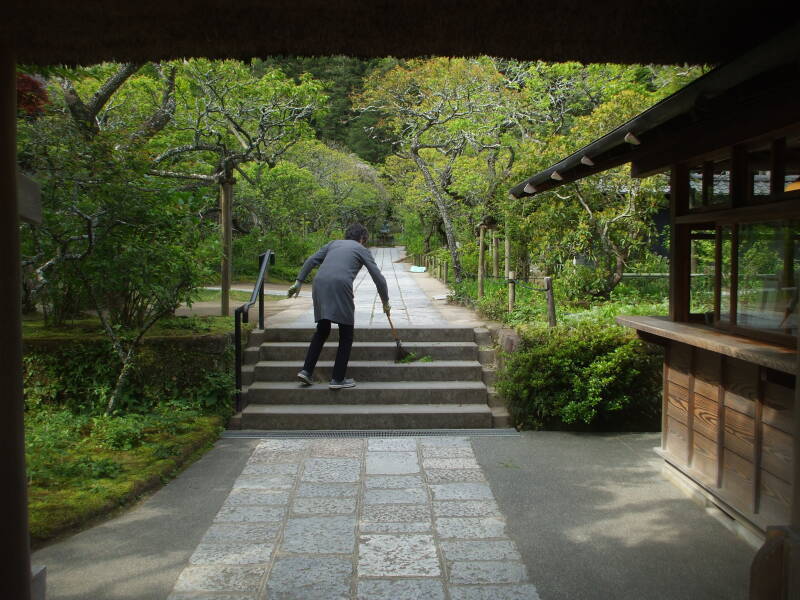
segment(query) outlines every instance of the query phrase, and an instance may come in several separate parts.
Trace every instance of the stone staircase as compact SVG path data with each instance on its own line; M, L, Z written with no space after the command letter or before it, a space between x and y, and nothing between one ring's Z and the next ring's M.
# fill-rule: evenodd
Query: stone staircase
M432 362L394 363L396 345L388 328L357 328L347 374L358 382L356 388L332 391L327 388L337 347L338 331L334 326L314 374L315 386L301 387L295 374L300 370L313 330L309 328L273 328L252 332L244 356L242 403L244 408L231 424L246 429L414 429L507 427L508 423L504 407L490 406L500 401L489 387L493 382L494 351L487 347L488 330L449 326L399 329L399 334L405 349L420 356L431 356Z

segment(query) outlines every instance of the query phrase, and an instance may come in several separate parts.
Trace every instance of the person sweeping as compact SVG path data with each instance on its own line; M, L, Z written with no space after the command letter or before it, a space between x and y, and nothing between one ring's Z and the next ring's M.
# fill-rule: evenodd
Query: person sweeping
M344 240L335 240L327 244L305 261L294 283L288 290L288 297L297 296L304 281L314 267L320 267L313 281L312 292L316 330L308 348L303 369L298 372L297 377L304 385L313 385L313 372L325 342L329 336L332 322L339 326L339 343L329 388L333 390L356 387L355 380L345 377L353 341L355 307L354 302L353 281L362 267L366 267L376 286L382 302L385 314L389 316L391 311L386 281L369 250L365 246L368 239L368 230L360 224L351 224L346 231Z

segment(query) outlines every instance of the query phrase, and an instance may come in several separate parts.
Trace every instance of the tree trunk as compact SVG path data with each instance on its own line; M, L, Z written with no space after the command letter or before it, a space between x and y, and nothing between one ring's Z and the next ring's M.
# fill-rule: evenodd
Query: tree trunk
M499 277L499 238L496 230L492 230L492 274L494 278Z
M220 209L222 248L221 275L221 316L230 316L231 259L232 257L232 212L231 208L233 197L233 178L227 177L221 182L220 199Z
M122 392L130 377L133 366L133 359L135 355L136 346L134 344L128 351L123 363L122 368L117 380L114 391L106 409L106 414L111 414L116 407L121 396Z
M510 267L511 243L508 228L507 226L505 230L504 249L504 270L506 279L512 278L510 275Z
M411 153L415 162L422 173L433 199L439 213L446 236L449 251L451 255L456 282L460 283L463 279L463 271L459 256L454 232L452 223L446 203L427 166L427 165L415 149Z

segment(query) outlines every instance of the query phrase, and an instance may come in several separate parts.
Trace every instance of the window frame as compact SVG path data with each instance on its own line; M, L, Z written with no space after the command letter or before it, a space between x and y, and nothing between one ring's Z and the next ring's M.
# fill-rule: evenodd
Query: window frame
M786 167L787 142L791 132L738 145L697 158L690 163L673 165L672 190L673 201L672 238L674 263L672 267L670 297L672 307L670 312L673 320L708 324L708 313L692 313L691 243L701 231L714 231L715 254L712 327L732 334L785 346L797 347L798 335L784 334L743 326L738 323L738 282L739 225L760 222L774 222L785 223L800 219L800 190L784 191ZM748 151L769 144L771 154L770 194L766 196L753 196ZM729 198L727 204L707 205L706 195L713 187L713 164L729 156L731 168ZM730 262L730 320L721 320L721 309L723 274L723 227L731 227ZM702 188L705 205L689 208L690 172L703 172Z

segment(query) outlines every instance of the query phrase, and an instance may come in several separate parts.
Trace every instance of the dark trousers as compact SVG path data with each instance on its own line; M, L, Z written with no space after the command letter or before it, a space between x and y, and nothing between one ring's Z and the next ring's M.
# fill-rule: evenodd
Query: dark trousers
M332 375L332 379L339 381L345 378L346 371L350 356L353 340L354 325L348 325L338 324L339 330L339 344ZM316 331L312 339L306 355L305 363L303 368L307 373L312 374L320 355L325 342L329 336L331 328L331 321L323 319L318 322Z

